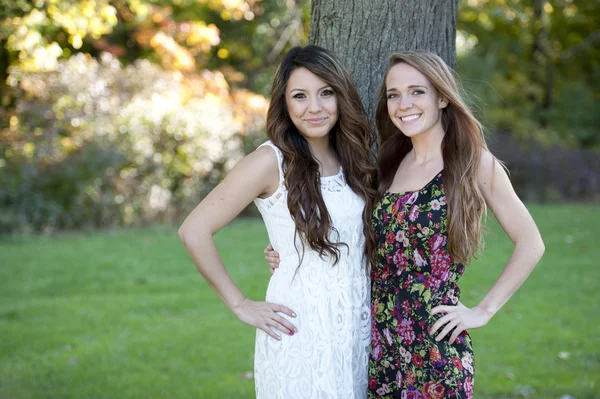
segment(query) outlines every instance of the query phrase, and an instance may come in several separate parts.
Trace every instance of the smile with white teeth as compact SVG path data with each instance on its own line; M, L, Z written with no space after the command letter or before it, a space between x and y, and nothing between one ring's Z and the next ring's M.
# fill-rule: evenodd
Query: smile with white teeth
M422 115L420 114L412 114L414 115L405 116L400 118L403 122L407 122L412 121L417 119Z

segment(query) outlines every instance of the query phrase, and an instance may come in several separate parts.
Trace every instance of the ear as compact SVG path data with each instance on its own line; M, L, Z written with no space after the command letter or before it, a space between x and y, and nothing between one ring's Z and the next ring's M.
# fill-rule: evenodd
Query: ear
M446 98L440 96L439 101L439 109L442 109L447 107L449 102L448 101Z

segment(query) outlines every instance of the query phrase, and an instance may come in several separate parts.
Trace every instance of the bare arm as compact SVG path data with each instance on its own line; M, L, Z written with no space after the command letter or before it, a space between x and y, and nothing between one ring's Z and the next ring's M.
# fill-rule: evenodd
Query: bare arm
M447 313L447 315L439 319L432 328L431 334L435 333L442 325L448 323L436 339L441 340L449 331L456 327L449 340L453 342L464 329L481 327L486 324L511 297L524 282L542 257L545 249L540 233L533 219L522 202L515 193L508 177L501 165L486 151L483 152L478 175L478 184L488 206L508 236L513 242L515 246L507 264L490 290L476 307L469 309L463 306L438 306L432 310L432 314L439 313Z
M280 339L269 327L275 327L287 334L293 335L294 326L275 312L282 312L294 317L294 313L285 306L253 301L246 299L228 273L216 248L213 237L216 233L229 223L247 206L257 197L265 196L275 191L279 181L276 155L271 148L262 147L241 160L228 175L188 216L179 229L179 235L197 268L215 292L232 312L243 322L263 330L275 338Z
M488 206L493 213L503 229L514 244L514 249L509 260L494 285L477 307L481 309L488 314L490 318L507 302L528 277L543 255L545 247L538 229L533 219L523 203L517 196L506 173L500 165L486 152L481 162L479 177L479 185Z

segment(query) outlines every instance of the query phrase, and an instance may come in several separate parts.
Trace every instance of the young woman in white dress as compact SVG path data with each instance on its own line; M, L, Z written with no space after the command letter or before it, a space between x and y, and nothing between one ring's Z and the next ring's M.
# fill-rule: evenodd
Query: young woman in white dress
M375 136L367 120L354 82L342 63L331 53L317 46L295 47L285 56L274 77L270 107L267 116L267 135L269 140L243 159L215 189L194 209L181 226L179 234L199 271L231 311L243 322L257 328L255 355L255 381L257 398L309 398L332 399L365 398L367 389L367 370L370 339L370 296L367 265L374 255L374 239L369 227L373 200L376 195L372 148ZM214 244L213 235L230 222L253 200L264 219L271 244L280 254L279 270L270 279L265 302L257 302L245 297L228 274Z

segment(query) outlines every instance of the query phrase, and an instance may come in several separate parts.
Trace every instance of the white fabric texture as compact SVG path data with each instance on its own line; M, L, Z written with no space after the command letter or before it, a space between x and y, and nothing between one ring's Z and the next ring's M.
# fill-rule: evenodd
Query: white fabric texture
M340 246L341 258L335 266L331 260L322 259L307 246L304 251L304 257L299 268L299 258L294 245L294 224L287 206L287 192L283 182L282 153L270 142L265 142L276 152L279 163L280 181L278 190L268 198L254 200L266 224L270 242L280 255L280 265L271 278L266 295L266 301L287 306L297 314L296 318L288 318L299 330L293 337L277 331L283 340L275 340L261 330L257 330L255 352L255 376L256 398L261 399L364 399L367 394L368 372L368 360L370 341L370 290L363 252L364 241L362 215L365 202L346 185L342 169L336 176L321 177L321 191L333 224L339 234L339 239L350 247ZM298 237L298 248L302 251Z

